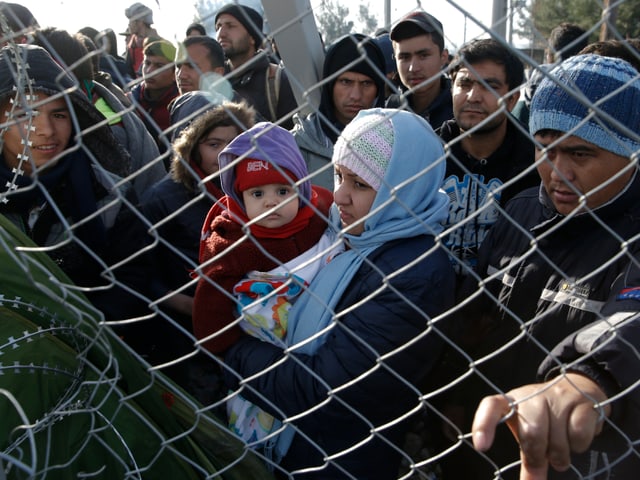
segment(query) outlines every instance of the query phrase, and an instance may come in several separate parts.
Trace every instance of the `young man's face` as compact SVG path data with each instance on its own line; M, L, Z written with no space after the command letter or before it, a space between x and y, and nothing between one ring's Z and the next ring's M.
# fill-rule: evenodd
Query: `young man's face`
M429 33L401 40L392 42L397 69L402 83L416 94L426 93L440 88L440 81L432 81L425 85L421 85L434 77L439 77L448 59L448 52L445 48L442 52Z
M182 63L176 64L175 75L180 94L200 89L200 80L202 75L206 73L213 72L224 75L224 67L214 67L211 63L208 53L208 49L204 45L198 44L194 44L185 48L189 59Z
M170 68L171 61L162 56L150 55L145 55L143 63L142 71L146 89L151 90L163 90L175 83L174 69Z
M213 129L199 142L198 147L201 160L200 168L208 175L216 173L219 169L218 154L240 133L236 127L232 126L220 126Z
M535 134L535 139L545 150L536 147L537 168L545 189L559 214L566 215L578 208L594 209L606 203L622 191L629 181L633 173L633 169L629 168L630 162L628 158L617 155L575 136L564 137L565 133L547 130ZM585 195L586 203L581 207L580 196Z
M346 167L336 164L335 166L336 182L334 193L334 202L338 208L342 227L350 234L360 236L364 230L364 221L359 221L366 217L369 213L377 192L371 186L355 173Z
M373 107L378 93L376 84L369 76L356 72L348 71L339 75L334 84L332 96L336 119L343 125L349 123L357 114L361 110Z
M520 94L516 93L506 97L509 91L504 66L490 60L486 60L461 69L456 73L452 89L452 98L454 118L462 131L467 131L481 123L480 127L473 131L477 133L493 131L506 121L506 117L503 113L488 120L487 119L500 108L499 102L500 98L505 98L504 102L507 109L511 112Z
M243 25L234 17L228 14L221 14L218 18L215 26L216 32L216 39L222 47L227 58L246 56L255 51L258 47L249 33Z
M260 220L256 224L266 228L279 228L293 221L298 214L299 200L293 187L287 184L268 184L257 187L251 188L242 192L242 196L248 219L254 219L266 212L270 212Z
M4 134L2 151L5 162L9 168L18 167L20 161L18 155L27 155L31 161L24 160L21 167L27 175L32 175L34 165L38 169L50 163L67 148L72 136L73 131L70 113L64 98L58 98L46 101L50 96L37 92L37 98L33 103L37 105L34 114L31 118L31 128L29 128L29 118L22 109L14 111L12 119L6 116L10 106L9 102L4 102L0 107L3 123L9 120L10 124ZM38 105L42 100L46 103Z

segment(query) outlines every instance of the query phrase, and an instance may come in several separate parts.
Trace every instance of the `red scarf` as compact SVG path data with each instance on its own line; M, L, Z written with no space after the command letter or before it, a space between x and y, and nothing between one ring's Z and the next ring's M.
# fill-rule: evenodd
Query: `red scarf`
M199 178L203 180L204 185L209 193L217 200L221 199L224 195L221 189L216 185L212 179L205 180L206 178L211 176L205 173L198 164L191 160L189 162L190 167L196 172Z

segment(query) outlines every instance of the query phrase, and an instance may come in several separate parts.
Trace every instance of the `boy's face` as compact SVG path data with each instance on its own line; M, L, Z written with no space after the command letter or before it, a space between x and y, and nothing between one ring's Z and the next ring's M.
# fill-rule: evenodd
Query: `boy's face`
M242 196L248 218L253 219L267 212L270 212L260 220L256 224L266 228L279 228L291 222L297 216L299 204L299 200L294 189L291 185L283 184L268 184L248 189L242 192Z
M428 80L441 75L443 67L448 59L448 51L445 49L441 51L437 44L433 41L431 34L426 34L392 42L397 69L402 83L408 88L412 89L414 94L425 94L440 88L440 81L427 82Z
M150 55L145 55L144 58L142 71L145 84L145 87L149 90L163 90L175 83L175 75L174 70L171 66L172 62L162 56Z
M558 212L563 215L567 215L577 209L594 209L608 202L623 190L628 183L633 173L629 159L603 149L576 136L565 136L560 132L547 130L535 134L535 140L545 149L536 148L537 167L545 189ZM581 206L580 196L585 195L585 207Z
M50 96L38 92L32 103L35 107L32 115L25 114L25 109L16 109L11 116L12 118L7 117L10 106L8 100L0 105L0 111L3 123L9 121L9 125L4 133L2 151L5 162L9 168L16 168L20 163L19 155L25 155L30 158L23 161L21 167L27 175L32 175L34 166L38 169L50 163L65 150L71 139L73 131L70 112L64 98L46 101ZM31 117L31 128L29 128L29 117ZM30 104L28 108L33 108Z

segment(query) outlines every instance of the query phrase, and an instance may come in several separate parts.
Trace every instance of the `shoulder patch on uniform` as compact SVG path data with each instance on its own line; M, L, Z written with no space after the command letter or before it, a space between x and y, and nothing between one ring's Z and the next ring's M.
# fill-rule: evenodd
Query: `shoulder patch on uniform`
M616 298L616 300L635 300L640 301L640 286L638 287L634 287L626 288L622 289Z

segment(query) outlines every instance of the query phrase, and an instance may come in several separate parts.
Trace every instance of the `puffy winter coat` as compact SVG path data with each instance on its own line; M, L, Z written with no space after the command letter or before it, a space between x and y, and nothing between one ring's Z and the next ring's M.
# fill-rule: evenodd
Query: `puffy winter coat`
M289 471L309 467L320 467L319 471L306 474L299 478L319 479L362 478L390 479L397 477L401 454L386 442L400 443L407 426L399 418L419 405L419 391L415 386L437 365L444 342L437 332L428 328L427 322L452 306L454 277L445 251L438 248L423 257L435 244L432 236L420 236L386 243L367 257L336 306L335 312L343 312L323 345L312 355L289 353L290 358L282 363L282 348L245 336L225 354L225 380L233 389L238 387L237 371L244 379L262 371L258 378L248 383L252 388L243 390L245 396L278 418L290 417L318 406L292 422L299 433L280 465ZM338 456L325 463L323 458L355 446L364 441L354 452ZM389 422L393 423L392 428L381 428ZM333 268L330 262L324 269Z

